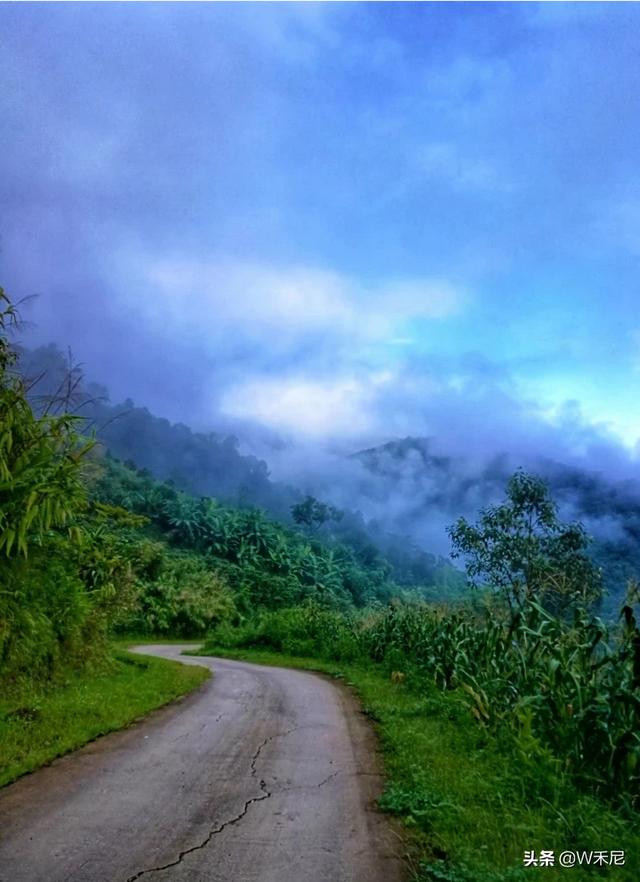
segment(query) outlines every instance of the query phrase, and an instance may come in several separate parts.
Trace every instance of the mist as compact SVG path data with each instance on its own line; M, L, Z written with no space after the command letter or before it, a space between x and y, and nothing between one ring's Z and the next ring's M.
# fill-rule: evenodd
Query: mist
M284 514L290 501L309 492L438 554L449 554L445 525L500 499L508 476L519 466L547 476L567 517L580 517L601 541L627 541L636 528L639 468L637 273L640 192L635 185L640 116L625 96L638 93L638 9L632 4L514 4L490 11L481 4L279 4L1 5L0 103L5 134L0 147L0 282L15 299L39 295L23 305L22 345L70 347L88 379L125 410L138 408L135 440L123 429L116 442L167 475L182 468L194 492L236 494L243 481L205 474L218 455L252 481L256 501ZM195 471L160 450L142 409L212 440L196 487Z

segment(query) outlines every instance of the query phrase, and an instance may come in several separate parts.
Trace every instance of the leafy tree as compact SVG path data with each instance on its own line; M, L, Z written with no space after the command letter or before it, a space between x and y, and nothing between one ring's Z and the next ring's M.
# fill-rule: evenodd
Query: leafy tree
M294 522L312 529L320 527L330 520L335 521L341 520L343 513L336 508L320 501L308 494L303 501L292 506L291 511Z
M35 413L28 395L31 387L17 372L17 354L10 335L18 324L17 310L0 287L0 689L22 676L49 677L62 663L78 667L83 661L100 656L108 623L108 606L113 604L111 585L105 585L105 573L115 584L116 564L126 571L121 561L113 561L88 531L81 529L87 505L82 464L93 443L78 432L78 418L69 414L53 415L62 399L52 398Z
M542 600L548 608L559 608L595 600L600 594L600 572L587 555L589 539L581 523L563 524L558 518L557 507L550 497L547 485L540 479L519 470L511 478L507 487L507 500L500 505L484 509L477 524L471 525L462 517L447 529L453 545L452 557L466 557L468 577L473 585L488 584L505 597L512 613L521 609L529 599Z
M80 465L82 458L92 446L92 442L80 436L77 430L78 418L66 413L60 416L43 415L36 417L27 398L25 382L15 372L16 353L9 340L9 333L18 321L17 310L0 287L0 550L8 557L18 554L27 555L29 543L53 527L64 525L83 504L84 490L81 480Z
M260 510L231 508L209 497L192 497L106 456L101 458L100 471L92 485L93 506L96 513L120 512L128 507L138 516L150 519L149 532L156 537L160 536L173 547L195 552L203 556L215 570L223 575L238 600L239 609L248 612L258 607L273 608L299 602L308 597L328 607L344 608L387 599L396 589L389 577L391 568L372 546L367 547L372 553L366 555L332 539L330 546L275 521Z

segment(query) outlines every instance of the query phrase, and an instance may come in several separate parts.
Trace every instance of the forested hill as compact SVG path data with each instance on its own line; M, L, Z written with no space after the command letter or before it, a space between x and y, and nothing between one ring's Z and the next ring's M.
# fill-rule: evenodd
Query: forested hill
M258 507L285 523L291 523L291 507L304 502L305 494L299 489L271 479L267 464L255 456L240 454L238 438L214 433L196 432L184 424L171 422L128 400L120 404L111 404L107 387L84 380L82 373L55 344L31 350L20 347L19 370L30 382L30 398L36 410L46 407L75 412L86 420L85 431L92 430L110 454L137 470L145 470L160 481L169 481L175 488L193 496L212 497L231 507L243 508ZM341 542L352 548L359 558L373 560L381 554L389 564L391 576L396 583L432 597L456 597L464 590L464 576L444 556L431 553L410 540L406 535L396 534L388 524L367 523L359 511L343 509L336 518L314 526L318 538Z
M471 515L480 508L498 502L510 475L521 465L544 479L565 520L580 520L594 539L590 553L603 570L604 582L612 597L607 605L613 611L629 580L640 577L640 483L632 479L614 481L601 472L563 463L542 455L525 461L503 453L486 460L483 465L474 465L467 459L438 454L433 439L409 437L355 453L352 458L362 465L371 476L371 494L392 501L395 530L407 532L418 542L424 529L435 521L444 524L461 515Z
M238 450L238 440L232 436L195 432L187 426L154 415L145 407L128 400L120 404L111 404L107 387L85 381L79 368L70 364L69 360L55 344L32 350L20 348L20 368L22 373L33 382L31 396L37 406L39 400L48 404L51 396L55 396L61 408L67 407L87 419L87 427L96 431L100 440L117 458L135 463L137 467L147 469L160 480L170 480L180 489L188 493L215 496L233 504L249 503L262 506L277 514L285 514L296 497L295 492L281 485L276 486L270 481L267 464L253 456L241 454Z
M605 584L612 596L605 606L613 611L629 579L640 576L640 486L632 480L616 483L599 473L542 457L524 463L505 452L477 464L438 452L432 439L409 437L352 454L353 487L349 490L349 473L342 472L342 496L351 500L339 517L318 527L319 534L346 543L359 554L382 554L391 564L394 581L407 586L431 589L446 596L462 591L462 576L443 556L449 551L445 527L460 515L470 515L500 498L509 477L520 465L544 478L565 519L582 521L593 538L592 555L603 570ZM242 508L258 506L285 523L291 523L291 507L304 501L302 490L272 479L265 461L240 453L238 438L221 434L196 432L184 424L171 422L128 400L121 404L111 404L106 387L86 381L59 348L53 344L33 350L20 349L20 372L34 380L30 395L35 404L57 398L61 411L68 407L82 415L111 454L194 496L211 496L228 505ZM318 482L328 500L338 481L326 474Z

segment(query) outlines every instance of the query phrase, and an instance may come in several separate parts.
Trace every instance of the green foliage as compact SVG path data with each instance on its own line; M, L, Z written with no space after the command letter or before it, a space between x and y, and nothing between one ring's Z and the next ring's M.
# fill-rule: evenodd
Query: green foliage
M90 441L81 439L77 431L78 419L68 414L56 417L47 415L36 418L27 399L24 381L11 371L16 357L8 339L8 333L17 320L16 310L0 287L0 551L8 557L17 554L27 555L29 545L37 541L51 528L69 523L83 503L84 495L79 466L82 458L92 446Z
M354 624L355 620L336 611L324 609L313 603L287 609L266 611L241 625L232 627L227 623L212 631L210 639L213 644L238 647L259 646L293 655L319 656L327 659L349 661L361 655L361 647L358 634Z
M473 867L463 864L457 864L453 866L444 860L439 860L432 862L426 862L422 864L416 882L524 882L530 878L523 867L515 867L499 871L488 869L479 870L477 866Z
M320 501L308 494L303 501L292 506L291 511L294 523L305 526L311 529L320 527L330 520L337 521L341 520L343 516L342 512L336 508Z
M600 593L600 576L587 554L588 538L581 524L563 525L558 519L556 506L549 496L548 488L542 480L519 471L510 479L507 488L507 501L501 505L485 509L481 514L478 525L471 525L462 517L448 531L453 544L453 557L466 557L468 574L473 584L487 583L502 594L513 611L522 608L526 601L536 598L551 608L558 609L596 599Z
M126 631L145 634L167 634L185 637L199 636L215 625L235 616L236 608L233 594L219 571L210 568L202 558L196 555L171 551L162 543L146 542L139 545L133 555L139 586L136 604L130 615L120 620L120 627Z
M173 424L128 401L120 405L109 404L108 390L95 384L84 384L76 369L70 369L74 379L69 383L70 364L54 344L31 351L21 349L19 368L27 375L38 379L30 396L37 412L43 398L61 388L73 388L75 405L95 428L97 436L113 456L125 462L135 477L136 465L141 468L140 475L169 481L174 488L195 496L213 496L228 508L258 507L282 523L293 524L292 507L305 509L309 504L296 489L270 480L266 463L239 452L237 438L194 432L183 424ZM436 592L438 597L453 597L465 592L464 575L446 559L421 550L405 536L389 534L387 527L373 522L366 523L361 513L347 510L339 511L312 498L308 532L326 544L347 547L360 567L385 571L385 578L423 596ZM123 501L126 509L133 505Z
M146 407L138 406L129 399L120 404L110 404L107 389L97 384L76 383L77 403L82 405L82 412L96 427L101 442L121 460L137 464L162 480L172 480L175 486L188 493L215 495L236 506L247 502L277 509L279 514L285 515L294 500L291 490L287 493L281 487L279 494L269 480L267 465L253 456L242 455L238 450L239 443L236 437L193 431L183 423L172 424L167 420L153 415ZM54 344L32 351L22 350L20 354L20 368L25 375L40 378L34 396L51 396L64 382L70 368L63 353Z
M460 519L450 530L456 554L467 558L470 581L494 589L510 608L509 614L491 591L479 592L468 605L431 606L409 599L387 603L402 592L390 576L400 572L417 594L460 595L459 574L440 560L389 546L392 564L381 556L382 540L371 542L372 529L310 497L292 506L293 521L306 531L276 522L258 508L233 508L207 496L195 497L109 456L87 455L90 444L79 437L76 418L34 413L27 400L25 384L12 373L15 357L4 332L0 346L0 552L0 680L14 690L29 676L52 681L65 669L96 663L104 656L109 630L190 636L211 632L211 646L248 647L372 667L373 662L415 691L415 717L398 728L418 744L430 712L467 732L471 724L480 743L487 733L517 762L523 781L508 781L509 798L532 799L574 823L560 801L570 784L633 815L640 803L640 637L631 596L623 608L620 626L604 624L588 607L598 591L598 575L587 555L587 538L580 524L562 525L544 483L519 471L508 484L506 503L483 511L477 526ZM443 791L426 786L424 769L417 767L385 795L385 804L423 832L435 824L454 827L464 814L463 798L451 803ZM168 427L204 465L221 443L232 464L238 453L215 438L195 443L185 427ZM430 862L425 878L466 880L462 858L453 876L450 864ZM135 407L133 417L141 432L132 447L149 444L149 419L160 433L160 422ZM2 294L2 330L7 333L16 313ZM267 477L259 468L252 475L264 490ZM512 856L513 841L499 846ZM482 793L480 777L472 785ZM430 585L420 581L428 571Z
M27 561L20 558L0 565L0 668L4 689L13 680L25 677L46 678L58 667L63 657L78 661L93 649L91 638L95 636L90 617L90 604L67 544L58 537L52 537L40 547L35 548Z
M104 630L99 599L92 600L83 579L77 558L80 539L79 519L86 500L80 465L92 444L77 433L77 419L67 414L57 417L45 414L37 418L28 403L25 383L14 372L16 357L8 336L17 319L15 308L0 288L0 553L0 678L4 685L24 676L49 677L61 662L78 663L102 649Z
M222 573L236 595L239 609L248 614L258 608L276 608L312 600L324 606L343 609L386 600L397 590L388 577L388 567L374 554L366 564L350 547L336 543L323 543L274 521L258 509L232 509L206 497L191 497L167 484L160 484L148 476L106 457L103 463L103 472L94 482L92 493L100 505L120 506L147 517L158 533L177 547L195 552L206 557L212 567Z
M552 799L557 778L568 777L583 789L633 811L640 806L640 634L630 604L623 608L624 627L609 630L601 620L582 611L569 623L529 599L513 620L503 621L492 608L484 615L459 609L452 612L421 605L394 604L386 610L356 617L324 612L312 606L265 614L235 629L212 632L211 645L260 646L287 653L337 660L363 659L386 663L387 668L405 672L415 682L430 683L445 691L457 690L480 726L507 733L525 768L552 770L549 779L538 775L537 791L540 798Z

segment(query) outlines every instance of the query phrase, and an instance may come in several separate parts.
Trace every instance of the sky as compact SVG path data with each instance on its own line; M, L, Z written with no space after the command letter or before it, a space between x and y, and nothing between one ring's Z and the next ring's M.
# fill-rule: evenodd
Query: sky
M537 447L635 462L640 438L640 149L640 4L561 3L37 4L0 2L0 282L15 299L38 294L24 309L30 345L58 341L118 400L128 397L162 415L207 429L225 428L347 450L405 435L435 436L461 448Z

